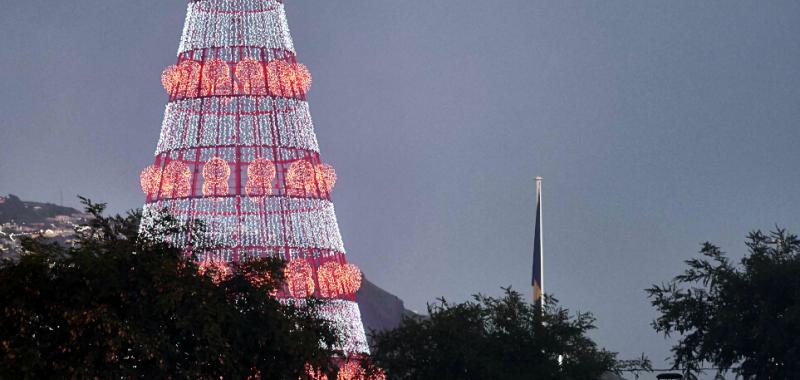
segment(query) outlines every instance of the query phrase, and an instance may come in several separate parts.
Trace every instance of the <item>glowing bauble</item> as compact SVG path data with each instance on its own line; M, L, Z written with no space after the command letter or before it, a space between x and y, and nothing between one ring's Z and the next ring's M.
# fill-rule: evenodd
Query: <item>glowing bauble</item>
M256 158L249 164L247 169L248 179L245 186L245 190L248 196L257 200L272 193L272 180L275 178L276 172L274 164L269 160L262 158Z
M297 160L291 164L288 170L286 178L286 183L287 187L297 190L304 190L307 192L312 192L314 188L315 171L313 166L309 161L303 160Z
M165 197L179 198L184 197L188 197L191 193L191 183L187 180L174 184L169 191L165 192L162 191L162 193L166 193Z
M312 78L310 73L306 66L302 64L294 63L292 67L291 81L293 86L296 90L294 91L302 91L304 94L308 91L312 83Z
M176 94L181 82L182 73L180 68L176 65L171 65L163 70L161 77L161 81L164 88L170 96L174 96Z
M296 97L308 91L312 82L311 75L306 66L299 64L292 64L283 60L276 60L268 63L266 67L268 75L268 84L269 92L275 96Z
M358 362L354 361L348 361L341 365L338 372L337 376L337 380L365 380L365 371Z
M281 60L274 60L276 61L271 61L267 64L268 82L268 88L271 95L278 96L291 96L291 88L283 79L287 71L291 70L291 66L288 62Z
M328 380L328 378L326 374L320 370L315 369L314 367L309 364L305 364L305 370L307 378L307 379L314 380ZM302 377L298 380L304 380L306 379Z
M270 161L266 159L262 158L256 158L248 165L247 172L249 178L257 178L266 180L271 181L275 178L276 172L274 164Z
M178 66L181 72L180 87L179 95L180 94L187 97L194 97L198 95L201 70L201 66L198 62L191 60L185 60L187 61L180 62Z
M227 182L211 182L205 181L202 186L202 192L205 197L223 197L228 195L229 190L229 186Z
M340 284L338 280L342 271L342 267L337 261L330 261L323 264L317 269L317 277L320 295L324 298L331 298L336 297L339 293Z
M145 194L157 194L160 185L162 172L160 167L157 165L152 165L147 167L141 172L140 177L140 183L142 190Z
M213 157L207 161L203 167L203 176L205 181L210 182L227 182L231 173L231 169L227 161L219 157Z
M272 280L269 273L265 272L261 273L255 272L245 272L245 277L253 286L258 287L269 286ZM273 297L277 295L278 289L271 289L268 294Z
M170 161L164 168L162 172L162 194L168 197L185 197L190 195L191 191L191 185L190 181L191 173L187 164L181 161Z
M226 262L220 259L209 257L207 257L198 264L198 271L200 275L209 275L214 283L218 284L228 278L232 272L230 268Z
M260 61L252 58L246 58L236 64L236 75L240 84L240 91L242 94L261 95L266 94L266 84L264 78L264 68Z
M259 199L272 194L272 186L271 182L262 180L258 178L249 178L245 186L245 190L248 196L253 199L258 201Z
M361 272L358 267L352 264L346 264L342 266L341 273L339 277L339 281L341 288L342 294L352 294L359 290L361 286L362 276Z
M202 76L204 95L225 95L230 94L231 90L230 69L227 62L218 58L211 58L203 64L202 72Z
M321 192L328 193L332 190L335 185L337 177L334 169L331 165L325 164L319 164L315 169L315 175L317 183Z
M288 262L284 270L288 289L291 295L296 298L305 298L310 296L314 293L315 287L312 268L308 262L303 259L294 259Z
M181 161L171 161L166 165L164 169L163 174L167 180L174 182L181 180L185 180L189 179L191 175L190 170L188 166L185 162Z

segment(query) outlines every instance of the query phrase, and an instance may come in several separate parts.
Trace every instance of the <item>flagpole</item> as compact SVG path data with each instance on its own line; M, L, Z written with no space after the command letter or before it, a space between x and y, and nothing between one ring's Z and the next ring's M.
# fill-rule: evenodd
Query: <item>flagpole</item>
M538 243L540 246L540 266L541 296L541 300L543 306L544 304L544 296L545 292L544 281L544 271L543 238L542 234L543 230L543 221L542 198L542 182L543 178L541 176L537 176L536 179L537 195L540 209L539 228L540 238Z
M543 247L542 224L543 220L542 207L542 177L536 176L536 209L534 252L533 283L532 281L533 291L532 299L534 304L541 303L543 306L544 292L544 282Z

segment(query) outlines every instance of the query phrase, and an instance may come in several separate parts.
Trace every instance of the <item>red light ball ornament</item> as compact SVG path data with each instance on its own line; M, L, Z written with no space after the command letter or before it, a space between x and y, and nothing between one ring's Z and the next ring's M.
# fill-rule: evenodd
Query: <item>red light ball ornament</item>
M257 158L249 164L247 169L248 179L245 188L247 195L256 201L260 201L264 197L270 195L272 192L272 181L275 177L276 171L274 164L269 160L262 158Z
M293 71L291 80L293 85L296 89L305 93L310 89L312 82L312 78L310 73L306 66L302 64L295 63L292 66Z
M334 169L331 165L325 164L319 164L315 169L315 174L316 180L320 190L325 193L329 193L335 185L337 178L336 173Z
M337 262L331 261L321 265L317 271L317 276L319 287L319 291L322 298L332 298L338 296L340 285L338 279L340 277L342 270L342 266Z
M266 84L264 78L263 64L255 59L251 58L246 58L236 64L236 75L240 84L241 94L262 95L266 93Z
M287 71L291 70L291 66L288 62L281 60L275 60L277 61L272 61L267 64L268 82L268 88L271 95L278 96L291 96L291 89L284 79Z
M312 268L308 262L302 259L294 259L289 261L284 269L287 286L291 295L296 298L305 298L310 296L314 293L315 287Z
M224 260L208 257L198 264L198 273L201 275L209 275L214 283L218 284L228 278L232 273L231 269Z
M255 178L262 179L267 181L271 181L275 178L276 172L274 164L270 161L266 159L262 158L255 158L248 166L247 173L249 178Z
M231 92L230 69L227 62L218 58L212 58L205 62L202 69L202 76L204 95L227 95Z
M140 183L142 190L145 194L156 194L158 191L160 185L162 172L161 173L161 168L157 165L152 165L147 167L141 172L140 177Z
M180 63L178 66L181 72L180 94L187 97L194 97L198 95L201 70L201 66L198 62L191 60L187 60Z
M314 188L315 171L313 166L309 161L303 160L298 160L291 164L288 170L286 178L286 184L290 189L299 190L297 191L303 190L307 192L312 192Z
M163 86L167 93L171 96L175 96L179 87L181 83L182 72L180 68L176 65L171 65L163 70L161 77L161 81Z
M248 196L255 201L261 201L265 196L271 195L272 191L272 184L269 182L260 180L256 178L248 179L248 180L245 186L245 190Z
M361 286L362 276L361 272L358 267L352 264L346 264L342 266L341 274L339 278L340 287L343 294L352 294L358 291Z
M209 197L213 198L216 197L223 197L228 195L229 191L229 186L227 182L204 182L202 186L202 192L205 197ZM222 200L220 199L213 199L216 200Z
M185 197L191 194L191 184L189 180L191 176L190 170L187 164L181 161L172 161L165 166L162 173L162 193L169 197Z
M229 177L230 177L231 171L230 167L227 161L219 157L213 157L207 161L203 167L203 177L206 182L227 182Z
M339 371L337 375L337 380L365 380L366 375L364 370L357 361L349 361L340 366Z
M306 93L310 87L312 80L311 75L305 65L295 63L293 64L283 60L276 60L268 63L266 67L268 75L268 87L269 91L273 96L296 97L302 93Z

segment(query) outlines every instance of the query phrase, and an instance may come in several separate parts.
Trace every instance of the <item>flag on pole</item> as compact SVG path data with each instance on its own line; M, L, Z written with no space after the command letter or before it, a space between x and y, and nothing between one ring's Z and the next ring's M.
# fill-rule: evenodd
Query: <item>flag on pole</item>
M542 177L536 177L536 213L534 237L533 260L532 276L533 298L533 303L536 304L542 301L543 291L544 293L543 280L543 257L542 224L542 187L541 185Z

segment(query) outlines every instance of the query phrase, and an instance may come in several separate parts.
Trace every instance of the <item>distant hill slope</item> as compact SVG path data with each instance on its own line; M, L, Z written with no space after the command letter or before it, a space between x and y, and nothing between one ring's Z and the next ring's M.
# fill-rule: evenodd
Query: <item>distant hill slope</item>
M413 315L414 313L406 309L402 300L396 296L382 289L371 282L364 276L360 290L356 294L357 303L359 304L363 323L368 334L375 329L375 331L392 329L398 326L404 315Z
M6 223L29 224L38 224L51 222L49 219L59 216L84 216L84 214L73 208L60 206L48 203L23 201L18 197L11 194L7 196L0 196L0 224Z
M14 195L0 196L0 254L12 252L17 246L19 236L26 235L41 235L58 238L62 241L66 241L72 233L74 225L82 223L87 215L75 209L47 203L24 201ZM364 276L361 289L357 293L357 299L366 331L391 329L397 326L404 315L412 315L411 311L406 310L402 300L372 283Z

